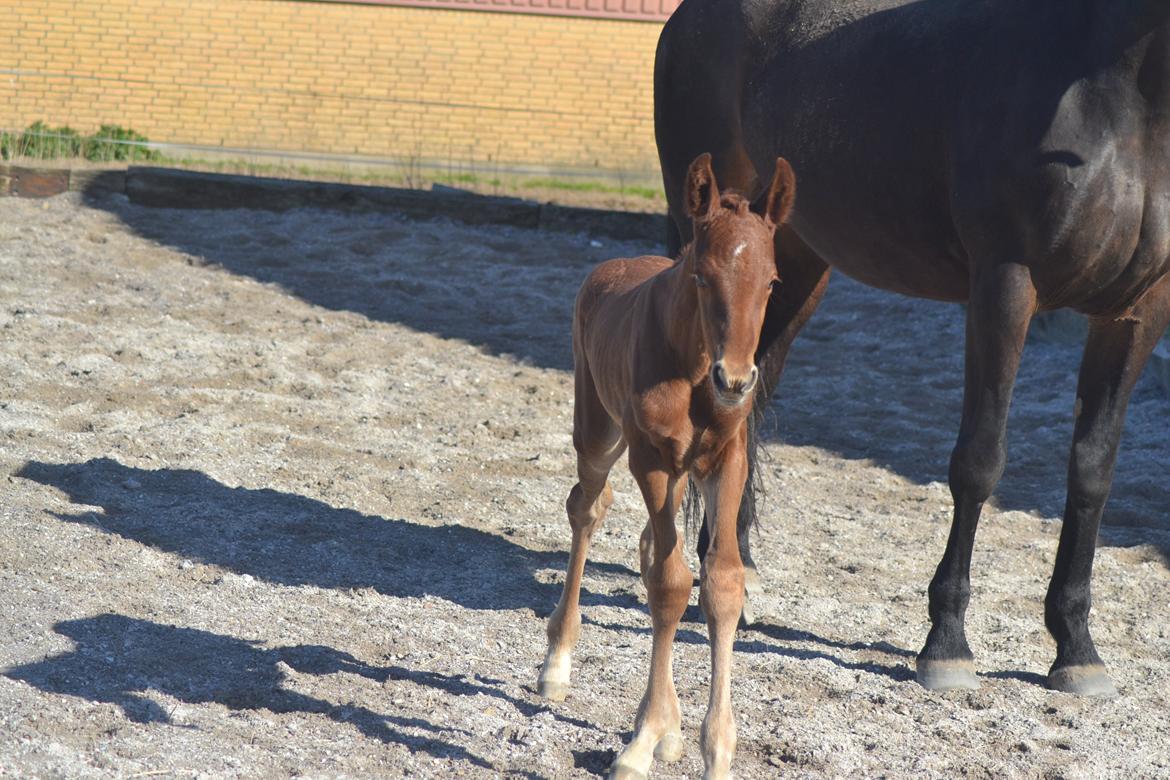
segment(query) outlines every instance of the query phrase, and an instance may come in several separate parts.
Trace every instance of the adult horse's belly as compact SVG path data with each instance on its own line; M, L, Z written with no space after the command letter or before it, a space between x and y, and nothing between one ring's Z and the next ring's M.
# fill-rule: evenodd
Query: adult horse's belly
M779 134L770 143L760 142L751 153L758 169L766 170L767 161L782 155L792 163L797 173L797 200L789 223L798 235L821 258L838 270L868 285L908 295L943 300L961 301L967 298L969 283L968 260L952 219L950 199L943 183L944 165L923 175L924 161L901 164L896 159L914 147L877 146L872 153L885 155L887 160L853 159L850 152L814 144L799 144Z
M919 214L908 210L902 216L901 229L884 229L865 220L850 219L850 211L825 202L811 202L811 197L790 221L794 229L809 247L834 268L867 285L906 295L948 301L964 301L968 298L969 275L961 249L953 236L945 235L932 242L927 235L936 226L947 222L911 224Z
M965 300L969 286L967 260L952 218L948 158L951 140L946 134L955 99L943 87L948 78L938 72L936 44L921 24L908 24L898 2L831 3L826 0L795 0L782 6L792 17L764 46L742 63L745 86L739 106L744 145L757 171L767 172L778 155L788 159L797 174L797 198L791 224L799 236L829 264L866 284L910 295L947 300Z

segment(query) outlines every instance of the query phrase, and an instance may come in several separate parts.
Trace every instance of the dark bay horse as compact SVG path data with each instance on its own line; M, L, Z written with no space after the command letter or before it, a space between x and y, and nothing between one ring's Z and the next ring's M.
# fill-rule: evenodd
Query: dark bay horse
M791 168L782 160L772 162L773 176L757 216L742 195L719 191L708 153L690 164L684 186L688 230L695 236L676 262L663 257L609 260L591 271L577 295L573 325L575 384L573 440L577 455L578 480L565 503L573 537L563 595L548 624L549 645L538 683L540 694L559 702L568 694L572 651L580 632L579 590L589 543L613 499L607 476L628 446L629 467L642 492L650 516L640 542L640 563L652 617L653 639L649 682L636 719L634 736L610 770L613 778L645 778L653 759L676 760L682 755L681 715L672 675L672 643L692 588L692 574L684 560L675 522L688 479L695 481L711 514L713 534L700 574L700 601L708 620L712 661L710 699L700 738L708 777L727 777L736 742L730 705L731 645L744 602L744 568L739 555L736 524L747 471L747 423L759 377L755 357L767 304L777 276L773 234L790 210L796 187Z
M866 284L914 296L967 303L965 387L961 425L948 472L955 512L947 547L928 591L931 629L917 661L917 679L929 689L975 687L974 660L964 632L972 548L979 515L1004 469L1007 412L1029 322L1036 311L1067 307L1088 315L1090 325L1077 387L1067 498L1055 567L1045 602L1045 622L1058 647L1047 681L1052 688L1091 696L1115 693L1088 630L1091 571L1100 517L1109 491L1128 398L1170 314L1170 0L685 0L661 34L655 70L656 132L670 212L682 243L690 238L680 178L696 152L711 150L718 179L749 194L759 189L778 155L790 160L801 180L801 201L776 240L783 284L769 303L759 349L762 405L777 384L790 343L822 298L831 265ZM741 545L746 545L746 511L740 510Z

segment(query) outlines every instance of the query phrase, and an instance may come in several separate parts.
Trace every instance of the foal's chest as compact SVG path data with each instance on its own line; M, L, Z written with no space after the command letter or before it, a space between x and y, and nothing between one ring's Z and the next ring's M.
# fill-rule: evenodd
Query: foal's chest
M653 392L645 394L639 399L637 418L638 426L648 437L674 475L679 476L689 472L701 479L716 470L728 444L737 438L745 422L748 405L739 410L716 411L712 403L694 394L691 387L680 393L681 388L674 388L674 392Z

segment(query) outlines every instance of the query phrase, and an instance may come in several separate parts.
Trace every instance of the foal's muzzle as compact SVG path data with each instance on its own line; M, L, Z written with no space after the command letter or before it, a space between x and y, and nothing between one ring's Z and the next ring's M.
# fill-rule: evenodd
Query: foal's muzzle
M719 360L712 366L712 383L717 396L722 402L733 405L740 403L754 390L758 380L758 369L754 364L746 374L734 375L728 372L723 360Z

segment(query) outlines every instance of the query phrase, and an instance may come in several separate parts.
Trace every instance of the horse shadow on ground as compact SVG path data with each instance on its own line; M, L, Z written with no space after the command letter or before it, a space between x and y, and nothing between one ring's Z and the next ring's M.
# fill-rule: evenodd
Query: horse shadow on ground
M761 620L748 625L741 623L737 630L734 650L739 653L759 653L780 656L799 661L824 660L840 668L883 676L898 682L902 682L914 679L914 671L905 663L884 663L878 660L850 660L844 657L844 652L860 654L870 658L908 659L917 655L912 651L884 641L870 642L844 642L824 637L812 632L777 625ZM651 627L622 625L597 620L587 615L583 617L583 624L613 631L651 636ZM680 626L675 636L676 643L707 646L710 639L700 630ZM696 605L689 605L683 617L683 623L703 625L705 621ZM840 655L832 651L843 651Z
M94 193L85 195L87 205L111 212L137 235L196 258L196 263L217 266L233 274L276 285L305 302L332 310L354 312L375 321L402 324L416 331L468 342L493 355L508 355L530 364L564 370L572 370L570 323L576 290L592 265L616 255L642 254L654 248L652 240L639 247L609 239L591 242L586 236L503 226L472 226L444 219L418 220L391 213L349 213L326 210L269 211L142 208L123 198Z
M15 476L60 489L74 503L102 509L55 515L62 521L84 524L177 556L282 585L339 589L370 588L387 595L404 598L437 597L472 610L532 609L542 616L559 599L560 585L537 581L532 574L541 569L565 570L566 554L531 550L490 533L458 525L426 526L399 519L387 519L338 508L310 498L268 489L231 488L198 471L169 469L149 470L127 466L105 457L78 464L26 463ZM871 650L909 656L905 649L834 641L809 633L757 623L736 642L739 651L775 653L796 659L822 658L839 666L906 679L902 669L873 662L853 662L831 652ZM350 659L347 670L365 675L402 676L455 693L503 694L492 687L393 667L374 671ZM612 606L646 612L645 604L633 594L609 595L582 589L581 606ZM590 561L592 571L632 579L638 575L625 565ZM586 615L585 622L608 630L649 634L649 628L604 624ZM683 627L678 634L678 641L706 645L704 631ZM339 656L318 655L312 663L317 673L342 663ZM690 626L702 626L703 618L693 606L684 618ZM510 698L519 709L542 709ZM763 642L752 634L768 636L774 642ZM495 571L505 576L485 577L483 573Z
M74 650L3 671L5 677L25 682L48 693L67 695L117 706L130 721L143 724L160 723L182 727L173 714L148 695L153 692L193 705L215 703L234 711L267 710L277 714L298 713L318 715L352 727L370 739L403 745L411 750L491 768L490 763L456 743L471 734L463 728L434 725L423 718L377 712L352 702L341 705L291 689L296 675L326 676L341 673L355 674L375 682L402 680L457 696L484 694L505 699L528 716L546 708L511 697L489 682L401 668L373 666L328 646L304 645L264 649L260 643L196 629L170 626L116 614L105 614L57 623L53 630L75 642ZM590 724L571 719L576 725L593 728Z
M269 489L232 488L194 470L133 468L104 457L77 464L26 463L15 475L63 491L73 503L101 509L55 515L159 550L276 584L341 589L370 588L387 595L408 598L434 596L473 610L552 608L561 586L537 581L532 574L541 569L565 570L566 554L530 550L496 535L461 526L427 526L340 509L310 498ZM279 661L302 673L321 675L346 672L377 681L406 680L459 696L483 694L504 700L528 717L545 711L585 729L595 726L502 691L494 681L391 666L372 666L330 647L304 646L263 650L256 642L115 615L60 622L54 630L78 643L75 651L4 672L47 691L116 704L136 722L170 722L169 715L143 693L152 689L189 703L218 702L230 708L315 713L349 723L368 736L423 748L437 755L480 761L442 738L449 732L416 719L388 716L350 705L342 707L282 688ZM735 648L742 652L777 654L799 660L824 659L841 667L905 680L913 676L904 667L868 660L850 661L834 650L907 657L911 652L885 643L844 643L806 632L761 623L742 633ZM646 612L645 604L633 594L609 595L582 589L581 606L613 606ZM593 571L633 579L638 575L624 565L589 562ZM649 628L600 623L586 614L585 623L620 632L649 633ZM685 627L677 634L680 642L708 644L703 631ZM684 618L693 626L702 625L702 616L692 607ZM410 736L403 729L428 732L426 737ZM506 576L485 577L490 570Z
M491 354L508 355L536 365L563 370L572 368L569 326L576 288L591 264L607 257L658 248L611 244L593 248L583 237L502 227L474 227L443 221L424 222L389 214L152 209L94 192L85 194L86 204L112 212L133 232L236 274L276 285L308 303L475 344ZM944 481L959 422L962 394L964 316L959 306L904 297L876 290L835 274L822 305L795 343L763 433L769 439L825 449L851 460L867 459L919 484ZM1030 342L1023 360L1009 427L1009 464L994 496L1000 508L1061 516L1080 346ZM1151 443L1147 438L1136 455L1123 439L1116 489L1104 516L1104 545L1154 544L1170 565L1170 523L1165 515L1166 491L1158 465L1170 459L1170 438ZM1131 403L1129 428L1165 422L1165 401L1145 378Z
M496 535L460 525L427 526L402 519L389 519L334 507L314 499L269 489L231 488L196 470L133 468L104 457L77 464L26 463L15 476L62 490L73 503L101 508L56 516L63 521L82 524L182 557L280 585L344 589L372 588L382 594L404 598L436 597L474 610L552 609L559 597L560 585L537 581L534 573L545 568L564 572L568 554L533 550ZM611 596L583 590L582 605L637 606L634 595ZM624 565L590 562L592 571L629 577L637 575Z

